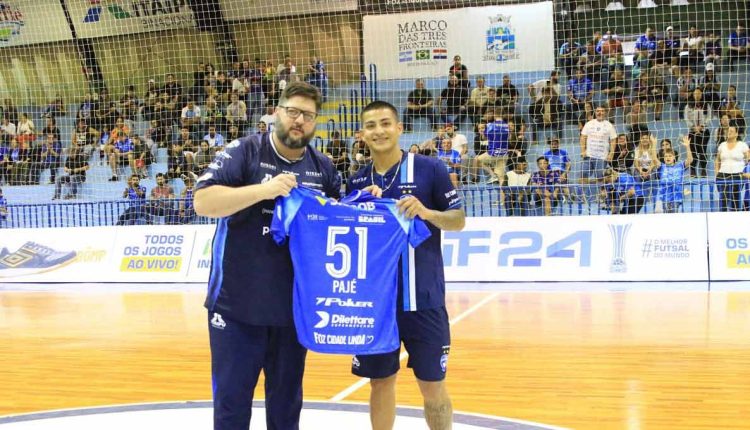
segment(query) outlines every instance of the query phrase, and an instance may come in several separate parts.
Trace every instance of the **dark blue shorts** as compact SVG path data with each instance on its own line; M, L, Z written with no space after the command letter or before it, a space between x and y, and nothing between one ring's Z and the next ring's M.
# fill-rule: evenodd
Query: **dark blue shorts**
M450 350L450 331L448 315L445 307L411 312L397 312L397 319L400 338L409 354L407 367L412 368L416 377L424 381L442 381L446 377L448 355ZM397 373L400 368L399 356L401 352L400 348L390 353L371 355L356 355L352 361L352 373L358 376L377 379L388 377Z
M278 430L297 430L302 406L302 379L305 363L306 349L299 344L294 327L255 326L246 324L224 317L220 313L208 312L209 337L211 350L214 417L214 430L249 429L253 394L261 369L265 377L266 428Z

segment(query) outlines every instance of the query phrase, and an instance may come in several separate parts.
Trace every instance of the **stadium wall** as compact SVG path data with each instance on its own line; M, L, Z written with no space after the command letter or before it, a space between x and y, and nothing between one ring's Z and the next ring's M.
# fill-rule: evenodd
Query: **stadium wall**
M469 218L463 232L444 232L443 249L446 279L453 282L643 281L750 281L750 228L743 213L697 214L577 217ZM207 225L153 226L35 229L13 229L3 231L2 254L14 256L14 266L0 268L0 282L185 282L206 283L210 272L211 245L215 226ZM54 249L54 265L45 265L43 259L23 249Z

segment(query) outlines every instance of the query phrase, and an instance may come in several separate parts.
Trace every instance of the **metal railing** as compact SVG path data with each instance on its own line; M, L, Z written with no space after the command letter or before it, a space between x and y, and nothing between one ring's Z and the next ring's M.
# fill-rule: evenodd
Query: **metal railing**
M738 181L692 180L684 183L679 204L668 205L656 181L642 183L643 195L638 202L613 198L612 193L602 193L602 185L574 185L507 187L469 186L459 189L467 216L501 217L506 216L545 216L545 204L542 195L545 189L558 192L550 195L550 216L581 216L626 213L629 204L637 205L638 213L681 212L711 212L733 210L750 211L750 185L747 180ZM152 201L144 202L140 210L131 210L129 217L122 218L131 206L128 200L24 204L9 204L7 219L0 222L1 227L11 228L95 227L121 224L213 224L216 220L195 215L181 216L178 212L180 199L164 200L164 206L154 206Z

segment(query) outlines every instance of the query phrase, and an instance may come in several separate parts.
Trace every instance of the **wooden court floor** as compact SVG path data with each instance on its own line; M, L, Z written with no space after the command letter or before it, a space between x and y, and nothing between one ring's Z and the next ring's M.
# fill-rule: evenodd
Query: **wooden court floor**
M750 429L750 292L484 292L449 292L448 307L452 318L461 317L453 326L448 385L456 410L494 415L578 429ZM209 357L206 322L201 292L121 292L118 285L102 285L99 292L34 292L0 291L0 415L66 408L131 403L210 399ZM306 400L330 400L359 381L349 373L350 357L309 354L304 388ZM401 371L397 399L401 405L420 405L420 399L411 372ZM370 391L366 384L341 400L366 401Z

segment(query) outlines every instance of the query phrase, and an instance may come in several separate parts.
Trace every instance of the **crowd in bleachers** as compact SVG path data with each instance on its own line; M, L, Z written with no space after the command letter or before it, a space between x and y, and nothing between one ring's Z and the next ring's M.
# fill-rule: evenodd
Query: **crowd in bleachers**
M737 210L749 207L741 181L750 177L744 140L746 125L743 101L738 98L735 76L747 80L748 36L740 24L726 38L691 27L687 33L679 36L670 25L660 34L650 27L636 37L630 53L620 36L611 31L596 32L586 41L567 36L557 51L558 69L533 82L514 83L510 73L499 79L474 75L456 54L441 88L434 94L417 78L413 90L396 98L403 111L404 132L417 134L422 119L432 136L411 146L410 151L441 158L457 188L502 186L495 204L505 207L505 215L550 214L559 202L591 202L612 213L637 213L648 199L660 201L665 212L680 211L684 183L691 178L716 177L723 210ZM173 74L149 80L141 98L129 84L117 100L106 89L86 94L74 110L57 96L43 110L42 129L10 99L4 100L0 130L0 185L38 185L44 178L55 185L52 199L77 199L92 169L108 169L107 177L88 180L126 184L121 197L132 202L121 223L150 222L157 215L169 223L189 222L195 216L188 201L195 181L227 143L249 133L263 133L273 129L273 109L286 83L303 79L315 85L328 97L327 71L323 61L315 56L300 72L288 55L277 67L273 61L259 59L234 62L224 71L211 64L198 64L191 85L183 86ZM344 178L369 162L369 151L356 130L349 137L334 129L323 148ZM70 140L62 139L57 119L75 120ZM657 140L659 130L679 129L679 145L674 133ZM156 184L149 193L139 182L144 179ZM177 186L178 192L167 190L169 182Z
M212 64L199 64L194 74L192 86L185 88L172 73L166 74L161 85L154 79L148 80L143 98L138 96L133 85L128 85L119 99L112 97L107 89L86 94L74 112L68 112L64 101L58 96L46 106L41 116L45 124L41 129L9 99L4 100L0 130L0 185L40 185L44 173L48 171L48 182L56 186L52 200L79 198L79 191L87 179L87 172L97 166L109 166L108 182L127 182L121 198L130 200L130 207L120 218L119 223L150 222L154 216L163 216L166 223L190 222L194 214L192 210L192 188L197 178L223 149L226 143L250 133L263 133L272 129L274 120L273 110L280 93L289 82L304 79L318 87L324 95L328 92L327 74L324 63L314 56L305 70L299 71L288 55L277 68L272 61L246 60L233 63L227 71L216 70ZM63 140L56 120L75 118L70 140ZM164 181L180 181L182 190L179 199L165 188ZM156 186L148 193L138 181L156 179ZM157 163L160 154L166 151L166 163ZM88 180L96 182L107 179L95 177Z
M412 147L413 151L442 158L453 180L466 186L479 182L502 185L498 204L505 205L506 215L534 213L551 213L551 207L564 200L593 201L610 213L638 213L649 199L666 212L680 211L684 186L690 178L715 180L721 210L749 210L750 206L750 170L748 146L743 142L746 128L745 114L734 83L723 82L717 70L724 69L724 79L734 76L747 81L747 74L736 67L747 67L749 41L742 24L732 29L724 45L715 32L702 33L694 26L681 38L670 25L659 35L650 26L634 41L632 59L628 59L619 36L610 31L594 33L590 40L576 41L571 35L560 46L558 56L559 70L552 71L549 77L527 84L528 106L519 106L519 92L508 74L502 77L502 84L491 88L483 76L472 76L457 54L444 87L435 98L418 78L403 111L405 132L412 132L414 121L424 117L436 136ZM681 136L679 146L669 138L657 139L658 130L677 130ZM533 145L550 145L537 160L526 160ZM580 146L580 159L571 159L562 147ZM465 126L474 137L473 149L465 136L455 130ZM528 161L536 161L536 172L528 173ZM571 180L586 187L567 187ZM677 160L682 151L687 161ZM573 129L573 139L564 131Z

